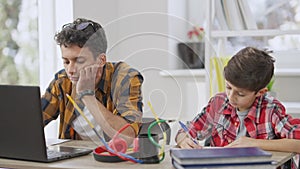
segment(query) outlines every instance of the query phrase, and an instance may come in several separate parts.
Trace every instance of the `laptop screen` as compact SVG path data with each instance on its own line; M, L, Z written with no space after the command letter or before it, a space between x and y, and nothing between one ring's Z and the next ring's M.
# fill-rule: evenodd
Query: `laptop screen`
M41 104L40 88L37 86L22 86L0 85L0 153L0 157L10 158L34 161L46 162L50 162L79 156L88 154L92 152L91 148L60 147L62 146L50 147L48 152L51 152L52 158L47 155L47 149L44 134L44 128ZM52 154L55 150L57 152ZM51 149L56 148L56 150Z
M40 95L40 91L39 87L35 86L22 86L0 85L0 138L1 142L0 147L0 156L3 157L32 160L38 160L47 159L42 116L41 108Z

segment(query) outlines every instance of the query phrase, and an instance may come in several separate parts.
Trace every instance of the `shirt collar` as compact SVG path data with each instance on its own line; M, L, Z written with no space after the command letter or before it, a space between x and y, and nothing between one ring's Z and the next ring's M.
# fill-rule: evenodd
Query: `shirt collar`
M234 107L233 106L229 104L229 98L228 100L227 96L225 96L225 101L223 114L225 115L229 115L234 116L234 112L236 111Z
M253 121L254 121L256 120L258 123L259 119L261 110L261 106L258 106L262 104L262 101L264 96L260 96L262 97L256 97L256 98L249 111L247 116L245 116ZM227 97L225 99L224 109L223 114L226 115L231 115L233 117L237 115L236 109L231 105L230 106L229 101Z
M259 118L261 113L261 108L263 107L261 107L263 99L264 96L259 96L261 97L256 97L256 98L249 111L247 117L251 119L252 121L256 121L257 123L259 122Z

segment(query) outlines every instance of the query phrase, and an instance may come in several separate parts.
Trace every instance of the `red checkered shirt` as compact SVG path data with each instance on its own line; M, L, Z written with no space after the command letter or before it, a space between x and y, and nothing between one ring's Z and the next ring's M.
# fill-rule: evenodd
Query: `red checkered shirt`
M274 139L287 138L300 139L300 119L296 119L287 114L283 105L277 100L266 95L259 97L257 97L244 120L244 123L247 130L247 135L252 138L261 139ZM229 101L225 93L220 93L211 98L208 104L193 120L189 125L190 133L193 137L197 137L200 139L211 136L210 146L224 146L234 141L236 138L239 127L239 120L236 109L229 104Z
M257 97L244 120L244 122L247 132L248 137L259 139L276 139L285 138L300 139L300 119L292 118L286 111L283 105L277 100L266 95L259 97ZM192 137L201 139L205 138L209 140L210 146L226 146L235 140L237 136L237 132L239 128L239 120L236 109L228 103L229 101L225 93L220 93L211 98L207 106L203 108L201 112L193 119L189 125L189 131ZM179 132L183 132L181 129Z

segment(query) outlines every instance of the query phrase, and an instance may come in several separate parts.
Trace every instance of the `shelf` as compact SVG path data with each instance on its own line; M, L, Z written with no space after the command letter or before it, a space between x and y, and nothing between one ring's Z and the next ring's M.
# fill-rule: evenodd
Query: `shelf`
M295 77L299 76L300 78L300 68L277 68L279 69L275 69L274 72L275 76L297 76Z
M221 31L211 31L211 37L214 38L231 37L235 37L250 36L255 37L266 36L270 36L287 35L298 35L300 34L300 30L285 30L269 29L266 29L262 30L239 30Z
M160 72L160 76L165 77L201 77L205 78L206 73L207 73L205 69L180 69L176 70L165 70Z
M226 42L230 41L232 37L236 37L239 39L244 40L246 44L250 44L250 46L253 46L252 42L247 43L248 37L259 37L258 40L261 40L265 43L269 39L279 36L291 35L296 36L300 36L300 29L288 30L283 30L278 27L278 29L273 29L231 30L213 30L214 26L214 20L219 16L212 16L218 8L219 9L214 0L207 0L206 24L207 24L206 40L205 61L205 66L209 71L209 60L211 56L216 55L216 53L224 54L230 53L231 50L230 47L234 48L233 51L239 48L239 46L244 46L243 44L239 44L241 41L232 41L232 45ZM300 117L300 101L297 92L293 92L292 85L290 88L290 82L293 86L297 84L300 77L300 69L298 60L299 52L294 50L287 50L276 48L273 53L276 61L275 66L274 74L275 78L280 79L280 83L277 83L277 87L282 89L280 94L285 95L284 99L287 101L295 101L293 102L283 102L283 105L286 107L287 113L292 114L293 117ZM206 79L206 87L208 87L212 84ZM208 93L205 95L210 97L209 88L207 88ZM229 46L225 45L229 44ZM295 84L294 79L296 82Z
M289 114L294 114L300 116L300 102L282 102L282 103L285 107L286 108L286 112Z
M178 69L176 70L165 70L160 72L160 76L165 77L203 77L203 79L208 72L206 72L206 69ZM275 69L274 73L276 77L277 76L291 76L300 77L300 68L278 68L280 69Z

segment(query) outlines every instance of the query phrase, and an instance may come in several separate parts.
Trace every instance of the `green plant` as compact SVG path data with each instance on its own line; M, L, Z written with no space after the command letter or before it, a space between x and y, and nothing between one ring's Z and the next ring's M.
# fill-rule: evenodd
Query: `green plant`
M272 91L273 86L275 81L274 76L270 81L267 86L268 91Z

